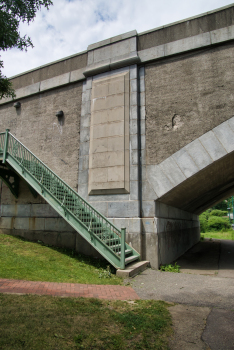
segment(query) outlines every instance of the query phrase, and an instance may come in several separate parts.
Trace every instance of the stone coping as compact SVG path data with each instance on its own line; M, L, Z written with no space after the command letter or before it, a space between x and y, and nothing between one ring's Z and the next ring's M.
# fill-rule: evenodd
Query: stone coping
M204 13L190 17L177 21L170 23L166 25L160 26L146 31L139 33L138 32L138 36L140 36L151 33L155 31L156 31L169 27L179 24L196 19L212 14L219 12L226 9L230 8L234 6L234 3L227 5Z
M142 63L148 62L153 60L162 59L162 58L178 54L185 53L185 52L203 48L206 47L215 45L232 40L234 40L234 25L218 29L197 35L178 40L161 45L153 47L143 50L139 51L138 54Z
M132 30L132 31L121 34L107 39L101 41L93 44L89 45L87 49L88 51L93 50L97 48L111 44L115 42L121 41L132 37L137 35L137 31L136 30Z
M47 67L60 62L73 58L77 56L83 55L83 54L87 53L87 50L85 50L78 53L73 54L69 56L67 56L63 58L48 63L37 67L24 72L18 74L13 76L9 77L9 79L14 79L21 76L40 69L43 68Z
M83 73L84 69L82 68L77 70L62 74L63 75L56 76L52 78L33 84L15 90L16 96L15 100L40 93L49 90L66 85L80 81L84 80L85 78L84 74ZM0 105L3 104L8 103L13 101L13 99L11 98L4 98L6 99L0 100Z

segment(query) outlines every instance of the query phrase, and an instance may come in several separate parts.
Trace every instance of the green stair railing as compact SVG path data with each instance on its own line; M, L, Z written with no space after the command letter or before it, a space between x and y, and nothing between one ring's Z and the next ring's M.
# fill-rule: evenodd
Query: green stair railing
M0 133L0 155L3 163L7 163L23 178L80 234L103 256L114 266L117 268L125 269L125 265L140 258L139 252L137 252L125 242L125 228L120 230L79 195L28 149L18 140L7 129L5 133Z

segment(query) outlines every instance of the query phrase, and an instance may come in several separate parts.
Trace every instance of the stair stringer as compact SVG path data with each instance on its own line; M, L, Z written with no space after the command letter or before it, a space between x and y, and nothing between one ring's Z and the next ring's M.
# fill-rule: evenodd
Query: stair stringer
M125 264L129 263L135 260L139 260L141 255L126 243L122 244L126 250L127 254L130 255L126 260L121 257L121 235L121 231L116 228L113 224L88 203L55 174L19 141L11 134L4 133L7 137L7 142L5 135L4 146L4 152L2 149L3 158L15 171L20 176L56 210L76 231L108 261L116 268L125 268ZM75 194L80 201L85 203L86 207L86 212L84 207L80 207L86 223L89 218L91 227L98 233L93 232L68 209L43 185L43 174L45 179L52 174L57 178L65 188L65 192L64 199L69 202L71 199L67 190L72 191L73 196ZM33 175L28 171L35 166L43 173L41 182ZM3 134L1 134L0 141L2 147L3 142ZM103 224L99 223L100 218L103 219ZM99 216L96 222L95 213ZM108 227L111 227L112 231L108 231ZM111 245L111 241L116 242ZM34 162L28 159L34 159ZM117 246L119 248L113 248Z

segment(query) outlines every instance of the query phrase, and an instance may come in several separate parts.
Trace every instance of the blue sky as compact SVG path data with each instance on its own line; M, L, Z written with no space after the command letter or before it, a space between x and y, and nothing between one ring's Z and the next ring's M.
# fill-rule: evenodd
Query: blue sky
M4 65L3 73L9 77L76 53L87 49L88 45L107 38L136 29L138 33L160 26L164 25L225 6L231 4L233 1L223 0L157 0L54 0L54 5L50 7L49 11L43 10L38 13L35 20L30 25L22 24L20 28L21 35L28 34L31 38L35 47L24 52L14 49L1 53Z

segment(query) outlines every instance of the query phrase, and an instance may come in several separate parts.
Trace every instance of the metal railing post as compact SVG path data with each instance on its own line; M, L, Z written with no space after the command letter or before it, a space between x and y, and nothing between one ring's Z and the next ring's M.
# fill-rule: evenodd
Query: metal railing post
M120 266L121 269L125 269L125 242L126 232L126 228L121 228L121 251Z
M6 160L6 157L8 145L8 138L10 129L6 129L5 136L4 146L3 155L3 159L2 163L4 164Z

